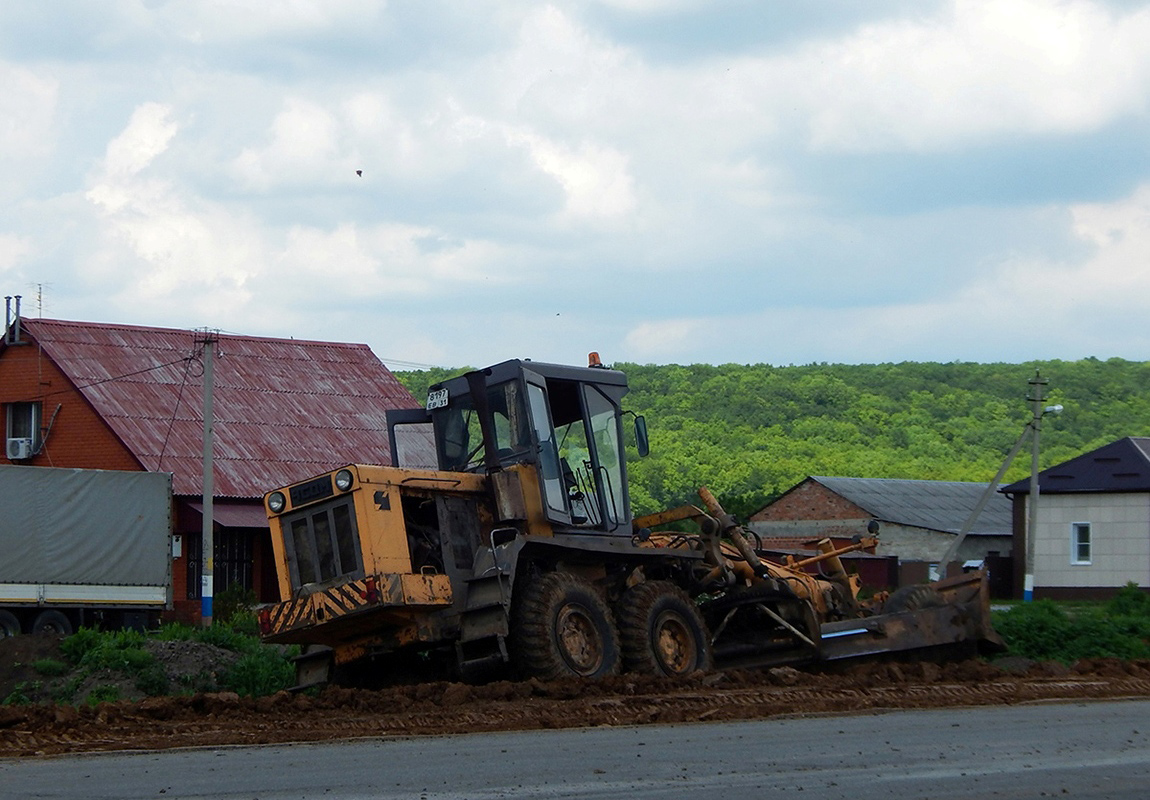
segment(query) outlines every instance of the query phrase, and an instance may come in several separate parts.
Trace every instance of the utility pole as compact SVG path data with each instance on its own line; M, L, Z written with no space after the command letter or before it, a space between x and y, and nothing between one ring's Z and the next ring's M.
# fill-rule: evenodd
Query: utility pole
M214 484L213 461L214 421L213 405L214 383L214 355L216 335L205 328L202 337L197 343L202 345L203 365L203 419L202 490L201 615L201 625L206 628L211 626L213 614L214 577L214 525L213 506Z
M1033 418L1030 424L1032 429L1031 468L1029 491L1027 502L1027 529L1025 551L1025 565L1023 602L1031 602L1033 598L1035 567L1035 547L1038 505L1040 488L1038 476L1040 443L1041 421L1047 410L1056 413L1061 412L1061 406L1044 407L1043 388L1048 385L1048 380L1041 378L1040 373L1036 370L1035 376L1027 382L1031 388L1027 398L1033 404Z
M1011 464L1022 448L1028 435L1032 437L1032 457L1030 481L1030 491L1027 502L1027 533L1024 548L1025 568L1023 602L1031 602L1033 598L1034 568L1034 546L1036 527L1036 510L1039 491L1038 478L1039 435L1042 417L1048 414L1061 414L1063 405L1043 406L1042 388L1049 383L1036 371L1035 377L1027 382L1032 387L1026 399L1033 404L1033 416L1025 425L1021 434L1003 462L998 472L988 485L953 542L942 557L940 564L945 577L947 565L955 558L962 543L974 525Z

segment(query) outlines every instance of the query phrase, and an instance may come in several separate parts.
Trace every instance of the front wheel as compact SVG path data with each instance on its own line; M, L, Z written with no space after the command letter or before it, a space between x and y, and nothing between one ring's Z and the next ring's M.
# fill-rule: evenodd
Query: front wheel
M681 676L712 668L712 663L708 629L696 605L682 589L670 582L650 581L631 587L622 597L617 608L624 663L629 671L666 676Z
M589 582L569 573L553 572L535 578L520 591L512 621L512 640L520 668L529 675L550 680L568 677L599 678L617 673L619 669L619 640L610 610L603 598Z

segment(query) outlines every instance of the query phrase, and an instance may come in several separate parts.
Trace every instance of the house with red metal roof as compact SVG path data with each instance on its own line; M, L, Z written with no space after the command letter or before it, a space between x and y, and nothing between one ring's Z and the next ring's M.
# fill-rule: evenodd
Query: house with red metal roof
M199 612L203 469L203 331L16 317L10 321L0 352L0 402L5 410L7 463L37 466L171 472L174 498L173 591L179 618L196 619ZM213 333L213 518L215 594L235 584L254 590L260 602L279 600L262 497L267 491L349 463L391 463L385 415L389 409L414 408L419 405L365 344L337 343Z

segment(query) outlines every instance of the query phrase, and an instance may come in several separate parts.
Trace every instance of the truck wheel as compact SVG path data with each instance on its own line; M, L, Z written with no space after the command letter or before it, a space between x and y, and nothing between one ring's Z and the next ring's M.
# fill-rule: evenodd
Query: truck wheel
M899 588L889 597L883 608L883 613L896 613L943 606L945 602L939 592L930 586L921 584Z
M19 621L12 613L5 610L0 610L0 639L16 636L21 633L21 627Z
M73 631L72 624L64 614L55 610L45 610L36 617L32 627L32 634L48 634L71 635Z
M697 606L683 590L670 582L652 581L635 585L624 594L617 609L624 664L629 671L666 676L680 676L712 668L708 629Z
M534 579L523 588L517 602L512 625L512 637L520 667L530 675L549 680L567 677L599 678L617 673L619 669L619 641L610 610L602 596L586 581L570 573L551 572Z

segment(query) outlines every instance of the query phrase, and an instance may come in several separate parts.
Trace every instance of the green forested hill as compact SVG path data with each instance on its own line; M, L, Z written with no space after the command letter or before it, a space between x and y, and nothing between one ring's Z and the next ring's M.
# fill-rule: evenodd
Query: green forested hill
M1057 463L1124 436L1150 435L1150 362L1093 359L1006 364L904 362L897 364L857 365L824 364L778 367L767 365L612 365L628 374L631 387L626 406L647 419L652 445L652 456L631 462L632 497L639 513L694 501L696 487L707 484L729 509L745 516L808 475L983 481L991 480L1030 417L1027 380L1039 369L1046 380L1048 403L1062 403L1066 411L1043 422L1041 467ZM429 384L464 370L397 372L397 377L421 400ZM1028 450L1018 457L1006 480L1025 478L1029 470Z

